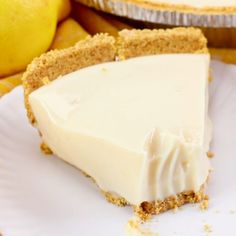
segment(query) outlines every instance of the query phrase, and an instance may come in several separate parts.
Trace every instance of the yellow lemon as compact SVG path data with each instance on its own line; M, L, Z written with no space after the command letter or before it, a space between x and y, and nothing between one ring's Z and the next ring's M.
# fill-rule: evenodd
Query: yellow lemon
M26 66L34 57L39 55L44 52L49 48L55 33L57 21L67 14L69 10L68 5L69 1L61 0L0 0L0 77L12 74L23 70ZM67 10L63 11L64 2Z

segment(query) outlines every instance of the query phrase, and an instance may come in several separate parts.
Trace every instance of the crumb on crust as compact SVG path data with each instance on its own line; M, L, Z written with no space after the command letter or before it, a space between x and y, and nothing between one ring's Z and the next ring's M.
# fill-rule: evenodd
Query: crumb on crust
M215 153L211 151L209 151L208 150L207 155L209 158L213 158L215 155Z
M42 84L44 85L48 85L50 82L49 78L46 76L42 78Z
M49 147L48 148L47 144L43 143L41 143L40 148L42 152L46 155L52 155L53 153Z

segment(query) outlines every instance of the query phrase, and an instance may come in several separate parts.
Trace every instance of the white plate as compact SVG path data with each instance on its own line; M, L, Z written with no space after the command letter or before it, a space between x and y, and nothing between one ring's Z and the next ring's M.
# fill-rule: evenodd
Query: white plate
M85 236L96 235L107 236L124 235L125 224L132 215L132 209L128 207L120 208L106 202L95 185L79 171L55 157L47 157L40 153L39 148L40 139L35 129L28 124L23 103L22 88L18 88L0 100L0 231L5 236ZM210 87L210 112L214 125L214 136L212 148L216 155L212 160L214 171L211 177L208 190L210 197L210 206L207 211L201 212L198 205L187 205L183 207L175 214L171 211L154 217L150 227L162 236L176 235L187 236L201 236L206 234L203 229L204 224L209 224L212 230L212 235L217 236L228 235L232 236L236 234L236 67L218 62L212 62L214 79Z

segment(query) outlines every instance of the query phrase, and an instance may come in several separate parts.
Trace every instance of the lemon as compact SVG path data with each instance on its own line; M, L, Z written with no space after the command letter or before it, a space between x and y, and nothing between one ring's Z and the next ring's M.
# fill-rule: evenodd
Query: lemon
M39 55L44 52L49 48L54 36L58 19L65 15L63 12L63 2L69 2L69 1L62 0L0 0L0 77L6 76L23 70L26 66L34 57Z

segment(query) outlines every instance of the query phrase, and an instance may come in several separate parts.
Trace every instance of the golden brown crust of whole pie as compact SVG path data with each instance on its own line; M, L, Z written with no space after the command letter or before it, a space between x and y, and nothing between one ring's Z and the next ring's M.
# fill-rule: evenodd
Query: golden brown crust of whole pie
M128 2L138 4L144 7L146 7L158 10L171 11L178 11L187 13L204 14L229 14L236 13L236 5L234 6L220 7L208 6L199 8L192 6L184 4L178 4L166 3L162 3L161 0L160 0L159 4L157 1L156 3L140 0L128 0Z
M235 6L230 6L220 7L222 6L216 7L212 6L200 7L195 7L190 5L192 4L186 5L188 4L181 4L165 3L160 0L159 2L154 2L142 0L114 0L112 1L127 4L134 4L140 7L146 8L159 11L166 11L171 12L176 11L185 13L189 13L198 15L199 14L235 14L236 12L236 3ZM84 4L88 5L88 6L97 8L97 4L96 1L86 0L78 0ZM104 6L103 10L109 12L111 12L110 4L104 4Z

